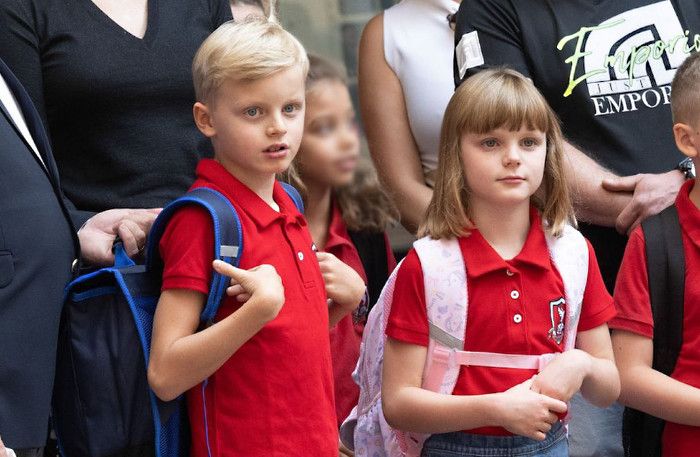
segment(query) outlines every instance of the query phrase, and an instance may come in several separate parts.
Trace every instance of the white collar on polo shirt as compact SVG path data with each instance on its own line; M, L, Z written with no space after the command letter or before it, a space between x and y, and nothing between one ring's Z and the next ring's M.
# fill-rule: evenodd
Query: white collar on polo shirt
M25 119L14 96L8 86L4 78L0 74L0 101L8 112L14 123L41 163L45 165L36 145L27 127Z

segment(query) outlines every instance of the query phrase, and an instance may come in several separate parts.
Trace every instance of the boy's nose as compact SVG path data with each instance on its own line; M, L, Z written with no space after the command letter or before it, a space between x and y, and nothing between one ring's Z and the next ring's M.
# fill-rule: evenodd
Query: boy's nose
M286 125L281 117L274 117L271 121L266 130L268 135L273 136L277 136L285 134L287 131Z

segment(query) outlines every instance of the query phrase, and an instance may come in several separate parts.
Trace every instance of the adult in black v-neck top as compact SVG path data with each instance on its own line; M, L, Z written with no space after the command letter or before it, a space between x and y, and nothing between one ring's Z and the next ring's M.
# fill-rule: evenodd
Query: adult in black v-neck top
M194 178L194 171L199 158L211 156L211 145L196 128L191 115L195 97L191 77L191 62L196 51L205 38L222 23L232 18L228 0L147 0L147 24L144 36L140 39L123 29L90 0L1 0L0 10L0 55L25 86L47 125L65 193L78 209L93 212L114 208L138 208L159 207L187 190Z

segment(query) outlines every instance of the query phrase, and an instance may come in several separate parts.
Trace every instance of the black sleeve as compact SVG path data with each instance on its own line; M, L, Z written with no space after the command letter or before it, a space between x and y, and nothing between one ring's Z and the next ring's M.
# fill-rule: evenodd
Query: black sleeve
M32 6L28 0L1 0L0 5L0 56L20 81L30 96L45 126L48 126L44 101L42 72L39 46L40 40L37 31L37 13L36 8Z
M211 30L212 32L218 28L222 24L233 19L229 0L209 0L210 6L210 10L212 13L212 26Z
M460 5L457 15L455 34L454 80L456 88L466 78L484 68L499 66L506 66L520 72L526 76L530 76L524 47L522 42L520 24L516 9L510 0L463 0ZM462 71L458 68L463 61Z

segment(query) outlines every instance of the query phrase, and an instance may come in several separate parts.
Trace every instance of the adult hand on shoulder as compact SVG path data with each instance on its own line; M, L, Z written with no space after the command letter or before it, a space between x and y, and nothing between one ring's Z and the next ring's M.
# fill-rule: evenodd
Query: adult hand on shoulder
M585 352L578 349L575 349L558 354L534 379L531 388L535 392L540 393L561 401L568 402L574 394L580 390L581 386L589 371L592 363L589 355Z
M603 187L607 190L613 192L628 192L633 194L631 202L622 210L617 219L615 226L618 232L622 234L628 234L647 217L657 214L674 202L679 190L685 179L683 174L676 170L660 174L639 174L623 177L603 179Z
M500 416L499 424L512 433L541 441L545 439L547 433L559 419L558 415L566 412L568 407L564 402L536 392L532 390L533 378L521 383L500 394L503 401L499 403L496 411Z
M112 246L117 234L122 241L127 254L133 257L143 250L145 246L147 234L156 217L162 209L113 209L98 213L89 219L78 232L81 248L81 253L83 260L92 265L111 265L114 261L114 256L112 252Z
M327 296L347 311L351 311L357 308L365 294L366 286L363 280L355 270L340 260L332 254L324 252L318 252L317 257L324 282Z
M220 260L214 260L213 265L214 270L231 278L230 286L226 290L227 295L235 297L238 301L254 307L260 312L260 318L266 322L273 320L281 310L285 300L284 289L281 279L273 265L263 264L247 270L238 268Z

